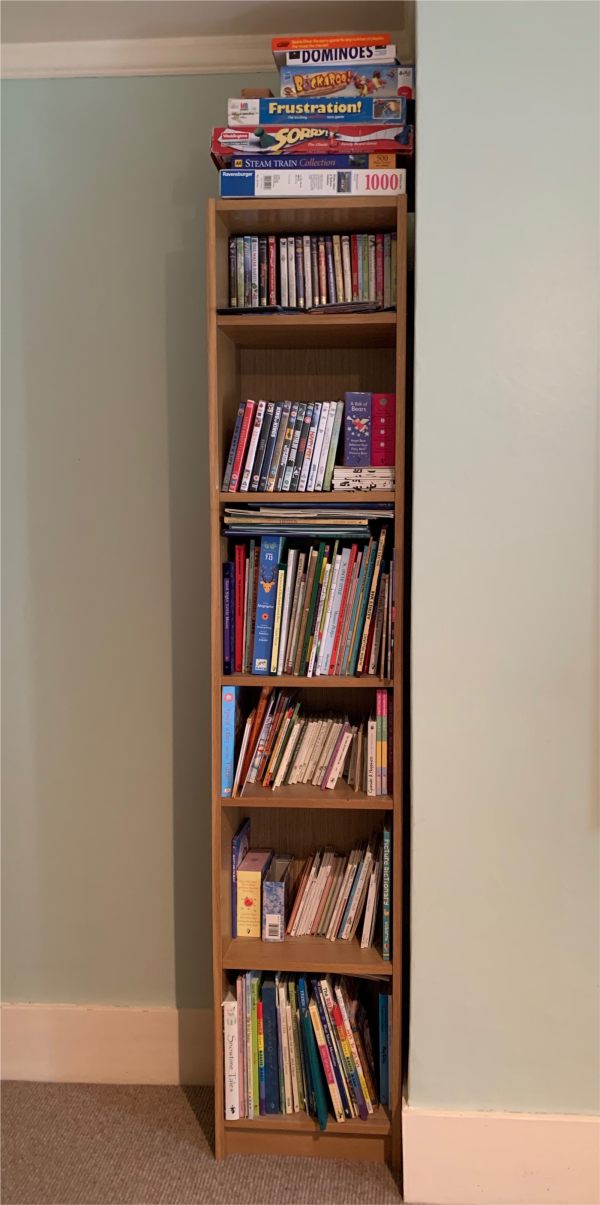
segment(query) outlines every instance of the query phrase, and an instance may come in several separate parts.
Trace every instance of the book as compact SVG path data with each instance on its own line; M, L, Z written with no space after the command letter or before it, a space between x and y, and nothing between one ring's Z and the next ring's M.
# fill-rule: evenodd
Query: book
M346 392L345 397L344 420L344 465L349 466L370 466L371 446L371 394L364 392Z
M237 261L236 240L235 236L230 236L228 241L229 257L229 304L233 307L237 307Z
M232 793L235 765L236 743L239 735L241 711L240 706L240 687L222 687L221 743L221 793L223 797L230 797Z
M274 977L267 976L262 980L261 994L262 998L265 1080L265 1113L269 1115L278 1114L280 1110L277 1029L276 998L276 987Z
M239 488L243 492L247 492L250 486L257 449L264 417L266 405L266 401L258 401L254 415L254 420L248 444L248 449L243 473Z
M385 961L389 961L391 957L391 897L392 853L392 833L390 823L386 822L383 829L383 856L382 879L383 884L382 903L382 956Z
M222 492L227 492L229 488L235 458L240 436L245 410L245 403L241 402L238 408L235 425L229 450L228 457L222 487Z
M232 840L231 855L232 860L231 865L231 937L237 937L237 876L238 868L245 858L249 850L251 825L250 820L246 819L240 825Z
M261 908L262 882L270 864L273 854L272 850L253 849L248 852L237 868L237 936L246 937L261 937Z
M239 1086L238 1019L237 998L233 995L232 991L228 991L223 1003L223 1030L225 1067L224 1086L224 1111L226 1120L235 1120L239 1118Z
M242 169L223 167L219 172L219 196L224 199L237 199L271 196L286 197L352 195L357 196L398 196L406 193L406 172L404 168L349 167L311 170L296 169L250 168ZM282 273L281 302L283 306L296 304L291 299L287 288L288 270ZM245 301L246 307L252 307L250 298ZM280 259L284 258L282 249Z
M249 489L256 492L259 488L265 455L272 424L275 407L275 403L269 400L266 404L255 455Z
M248 400L245 404L243 417L229 481L228 492L237 492L242 474L242 467L250 437L252 423L256 407L256 403L252 400Z
M221 182L219 177L219 187L220 195L247 195L249 188L254 194L254 175L249 180L248 173L244 172L241 177L236 171L236 175L225 181ZM287 237L279 236L280 289L280 297L281 305L285 307L289 304L288 259ZM245 192L240 194L239 190L243 188Z
M279 855L275 854L263 881L262 928L262 940L267 941L283 941L286 927L289 902L292 864L293 860L290 855Z
M223 583L223 670L226 675L234 672L235 664L234 638L235 628L235 568L233 562L225 562L222 567Z
M245 304L245 288L244 265L244 237L238 235L236 238L236 272L237 276L236 295L236 304L240 307Z
M376 467L392 467L395 463L396 413L396 398L394 393L375 393L371 394L372 404L371 414L372 428L371 457L372 465Z
M256 614L252 670L253 674L265 674L269 672L273 634L273 628L277 588L277 571L281 553L282 544L281 539L263 536L261 542L258 586L256 604Z
M261 98L229 98L227 109L227 127L262 127L274 124L299 125L315 124L335 127L386 124L405 125L410 121L408 89L403 83L402 95L392 96L312 96L304 95Z

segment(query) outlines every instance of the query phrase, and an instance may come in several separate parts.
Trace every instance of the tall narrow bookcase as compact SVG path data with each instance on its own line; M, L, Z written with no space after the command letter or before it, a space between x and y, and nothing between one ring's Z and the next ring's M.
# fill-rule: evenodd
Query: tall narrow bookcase
M304 200L209 201L207 242L211 561L212 717L212 906L215 1079L215 1151L217 1159L231 1153L269 1153L386 1161L399 1168L401 1157L402 759L402 671L403 528L405 473L406 216L406 199L341 198ZM298 500L359 502L361 497L395 504L396 630L392 679L223 676L221 565L227 558L227 542L220 532L225 502L294 501L295 494L222 494L225 461L239 403L245 398L317 399L342 397L347 390L397 392L396 485L392 492L301 494ZM390 1106L381 1106L365 1121L330 1122L323 1133L306 1113L231 1121L224 1120L222 1003L228 982L235 972L250 970L325 973L386 977L392 983L392 1036ZM252 817L252 844L304 856L326 842L347 850L353 840L365 838L387 816L392 815L392 959L384 962L377 948L361 949L358 942L333 942L317 937L287 938L281 944L231 937L231 838L245 815ZM254 787L240 799L221 798L221 686L244 685L251 700L263 685L292 686L313 705L367 714L379 686L393 690L393 796L372 798L349 789L341 779L335 791L293 786L272 791ZM346 232L371 230L397 232L397 310L365 314L218 314L218 308L228 304L228 239L230 234Z

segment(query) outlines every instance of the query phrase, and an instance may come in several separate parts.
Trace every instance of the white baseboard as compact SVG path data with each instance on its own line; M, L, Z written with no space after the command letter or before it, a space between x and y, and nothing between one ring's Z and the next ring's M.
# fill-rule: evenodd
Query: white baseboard
M213 1080L213 1050L212 1009L143 1008L31 1004L2 1004L1 1069L3 1079L62 1082L163 1084L211 1084Z
M404 1200L409 1205L529 1205L597 1205L600 1195L600 1116L433 1111L408 1106L403 1109L403 1150Z

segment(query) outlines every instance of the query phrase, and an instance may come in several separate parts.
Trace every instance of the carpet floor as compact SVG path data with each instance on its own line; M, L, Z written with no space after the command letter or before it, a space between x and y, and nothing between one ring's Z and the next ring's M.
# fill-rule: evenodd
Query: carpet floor
M385 1165L326 1160L256 1156L233 1156L217 1164L212 1154L212 1091L206 1088L56 1084L9 1082L2 1084L2 1205L284 1205L398 1205L401 1199L396 1182Z

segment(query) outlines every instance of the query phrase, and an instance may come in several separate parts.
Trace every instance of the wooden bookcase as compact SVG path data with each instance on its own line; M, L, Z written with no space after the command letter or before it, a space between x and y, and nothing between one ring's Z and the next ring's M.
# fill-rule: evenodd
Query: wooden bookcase
M207 243L208 392L210 464L212 695L212 906L215 1079L215 1157L235 1153L270 1153L387 1161L399 1169L401 1157L402 764L402 663L403 533L405 474L406 218L406 199L341 198L305 200L209 201ZM396 554L396 631L393 678L312 678L224 676L222 666L221 564L226 558L226 541L220 533L224 502L295 500L295 494L221 494L224 467L239 401L249 397L307 399L343 396L347 390L395 391L397 396L396 490L372 492L364 497L394 503ZM391 979L393 1045L390 1108L378 1108L369 1119L329 1123L324 1134L306 1113L235 1121L224 1121L222 1002L228 975L249 969L387 976ZM221 687L228 684L245 686L252 695L263 685L292 685L317 706L340 706L364 714L378 685L394 691L393 728L394 796L370 798L341 784L331 793L308 787L284 787L274 792L257 787L240 799L221 799ZM393 815L392 874L392 960L385 963L376 948L361 950L358 943L332 942L322 938L290 938L279 944L231 937L230 847L232 837L245 814L252 815L252 845L268 845L302 856L328 841L343 849L372 832L389 812ZM216 308L228 302L228 236L233 233L301 233L324 231L388 230L397 232L397 312L345 315L219 315ZM332 493L311 495L320 501L358 501L360 494Z

